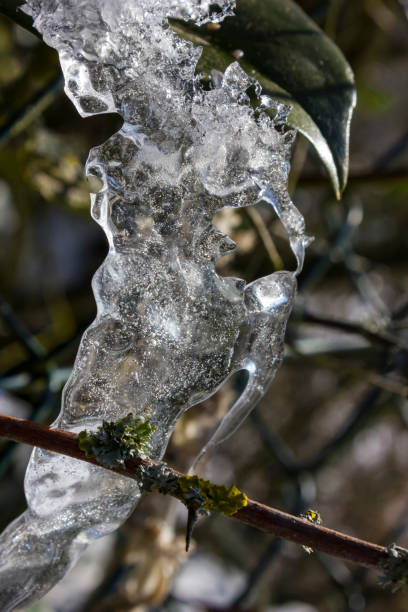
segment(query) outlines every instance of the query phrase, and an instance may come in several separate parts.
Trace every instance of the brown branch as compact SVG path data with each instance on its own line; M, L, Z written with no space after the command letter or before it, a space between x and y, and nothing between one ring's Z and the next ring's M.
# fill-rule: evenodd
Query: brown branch
M380 569L380 562L389 558L386 548L369 542L364 541L310 522L306 520L280 511L249 499L246 507L242 508L231 517L242 522L274 535L331 555L365 566ZM101 467L95 459L87 458L83 452L78 448L76 434L56 428L51 428L22 419L0 415L0 437L19 442L37 446L46 450L63 454ZM137 468L142 465L149 466L155 462L138 458L126 461L124 466L120 467L106 468L133 479L138 480ZM172 470L176 476L182 476L178 471Z

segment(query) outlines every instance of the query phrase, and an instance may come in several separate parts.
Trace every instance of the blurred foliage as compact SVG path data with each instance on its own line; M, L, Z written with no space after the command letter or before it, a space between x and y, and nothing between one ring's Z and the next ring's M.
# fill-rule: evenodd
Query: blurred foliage
M391 0L300 0L299 5L340 48L355 72L359 102L351 128L350 180L341 202L336 201L319 159L302 135L294 146L290 184L294 200L306 217L308 233L316 238L308 250L297 303L288 331L286 361L269 392L245 425L206 462L202 476L220 484L236 484L253 498L298 515L311 507L322 514L326 526L384 544L408 545L408 406L407 399L408 247L406 242L408 178L408 24L403 1ZM89 148L107 138L121 124L115 115L80 119L62 91L56 53L29 34L1 18L0 27L0 411L49 423L59 411L61 389L69 374L82 331L94 317L95 307L90 287L91 276L104 257L107 247L104 235L88 214L88 187L82 171ZM316 553L308 556L302 549L221 517L209 517L195 530L196 548L174 578L185 557L184 551L185 509L158 495L146 496L119 534L92 547L82 562L34 609L44 612L235 610L246 609L262 612L405 612L408 608L408 594L383 591L373 573ZM225 210L218 214L215 222L239 244L236 252L218 261L219 273L249 280L271 273L280 260L290 269L294 265L282 226L262 203L254 210ZM191 409L178 424L166 455L169 465L185 470L245 382L238 376L204 404ZM24 508L23 476L29 450L0 440L0 522L2 528ZM232 62L240 50L250 60L242 40L238 49L224 47Z

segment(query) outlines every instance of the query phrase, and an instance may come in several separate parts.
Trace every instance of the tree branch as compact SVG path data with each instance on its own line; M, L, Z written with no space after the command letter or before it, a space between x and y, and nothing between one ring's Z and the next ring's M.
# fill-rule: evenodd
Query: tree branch
M248 499L248 505L235 512L232 518L274 535L328 554L368 567L380 569L381 563L389 558L389 554L386 548L369 542L364 541L310 522L306 520L264 505L256 501ZM77 445L77 435L67 431L48 427L22 419L0 415L0 438L5 438L11 440L36 446L46 450L63 454L110 470L138 481L138 466L151 466L155 462L138 458L127 460L123 466L108 468L101 466L94 458L87 458ZM183 476L178 471L172 470L177 477Z

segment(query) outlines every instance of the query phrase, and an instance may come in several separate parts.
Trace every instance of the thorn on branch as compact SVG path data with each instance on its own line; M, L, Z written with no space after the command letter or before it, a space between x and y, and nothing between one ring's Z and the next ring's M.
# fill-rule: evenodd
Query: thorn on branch
M188 509L188 513L186 531L186 545L185 549L187 553L188 552L190 547L191 539L194 527L198 520L198 511L190 506Z

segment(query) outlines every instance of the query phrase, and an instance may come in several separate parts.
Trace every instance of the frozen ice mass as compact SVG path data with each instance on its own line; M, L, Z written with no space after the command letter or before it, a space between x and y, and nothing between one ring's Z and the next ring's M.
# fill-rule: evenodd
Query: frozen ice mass
M204 88L194 70L202 50L170 30L167 16L203 23L233 17L233 0L28 0L24 6L47 44L58 50L67 94L82 116L116 112L123 118L123 127L103 144L91 149L85 171L99 179L100 190L91 196L92 215L108 236L109 253L92 280L98 315L83 336L71 376L64 390L61 412L54 425L76 432L97 427L103 419L112 421L129 414L147 416L157 428L152 439L152 458L160 460L179 415L211 395L237 370L248 370L248 384L206 446L207 450L231 435L265 392L282 361L284 333L296 291L296 275L302 265L306 242L303 219L286 192L293 131L280 129L286 109L261 95L259 85L234 62L221 75L214 75L212 88ZM116 530L133 510L141 494L136 482L96 466L35 448L26 473L25 487L28 509L0 535L0 610L4 612L37 601L67 572L90 541ZM235 248L231 239L213 227L212 218L219 208L252 206L261 200L270 203L286 229L298 264L296 272L280 271L247 285L242 279L221 277L214 269L216 259ZM256 111L249 102L248 89L261 100ZM264 111L268 106L275 109L274 119Z

